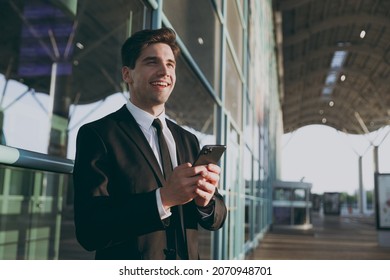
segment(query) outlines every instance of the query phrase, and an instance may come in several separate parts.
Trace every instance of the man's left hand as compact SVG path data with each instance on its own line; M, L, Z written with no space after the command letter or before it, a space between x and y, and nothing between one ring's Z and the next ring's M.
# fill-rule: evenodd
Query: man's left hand
M197 196L194 199L197 206L203 207L208 205L214 194L220 178L220 175L219 177L221 171L220 167L214 164L209 164L205 167L207 167L207 171L202 172L203 180L199 181L195 192L196 192Z

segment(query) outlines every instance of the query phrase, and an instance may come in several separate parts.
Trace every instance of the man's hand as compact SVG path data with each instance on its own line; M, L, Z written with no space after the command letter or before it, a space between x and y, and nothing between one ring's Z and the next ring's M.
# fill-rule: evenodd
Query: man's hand
M176 167L172 172L171 176L168 178L164 187L160 189L161 198L163 206L166 209L176 205L181 205L186 203L194 199L198 195L197 190L202 183L205 178L204 174L210 173L206 166L198 166L192 167L191 163L186 163ZM208 178L210 176L205 176Z
M214 164L210 164L206 166L192 166L189 162L176 167L167 181L165 186L160 191L162 203L165 208L169 208L176 205L182 205L194 199L197 206L203 207L209 203L214 194L220 178L219 174L221 171L220 167Z
M219 177L221 171L220 167L214 164L210 164L204 167L208 168L207 169L207 171L201 173L203 179L199 182L195 191L197 195L194 199L197 206L203 207L207 205L208 205L214 194L220 178L220 175Z

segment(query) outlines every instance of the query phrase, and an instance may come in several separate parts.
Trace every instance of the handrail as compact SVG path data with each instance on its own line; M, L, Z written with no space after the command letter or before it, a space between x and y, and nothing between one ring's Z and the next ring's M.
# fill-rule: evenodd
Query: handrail
M26 150L7 146L3 145L0 145L0 164L25 168L37 170L54 172L59 173L71 174L73 171L74 161L69 159L59 157L36 152Z

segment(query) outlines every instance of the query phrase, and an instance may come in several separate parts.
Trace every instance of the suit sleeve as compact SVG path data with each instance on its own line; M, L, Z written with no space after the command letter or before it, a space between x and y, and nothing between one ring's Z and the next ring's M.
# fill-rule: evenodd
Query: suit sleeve
M199 223L205 229L214 231L220 229L223 225L226 219L227 213L226 205L225 204L223 198L218 192L218 190L217 189L213 197L213 211L212 215L211 215L205 219L200 218Z
M75 212L75 218L76 236L80 244L87 250L91 251L109 247L124 242L128 239L146 233L164 229L164 225L161 220L158 213L155 191L131 195L127 195L126 197L114 198L110 195L110 184L112 184L112 177L114 165L108 154L107 148L104 142L97 132L91 127L85 126L80 129L77 137L75 162L73 175L75 194L74 208Z

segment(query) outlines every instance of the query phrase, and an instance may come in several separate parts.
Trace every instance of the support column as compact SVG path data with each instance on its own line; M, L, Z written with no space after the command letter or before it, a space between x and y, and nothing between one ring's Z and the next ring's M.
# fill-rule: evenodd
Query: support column
M2 145L6 145L6 143L4 131L3 127L4 123L4 113L1 107L0 108L0 144Z
M373 150L374 168L374 173L379 173L379 146L372 146L374 147Z
M2 94L1 93L0 100L0 144L5 145L6 145L6 141L3 127L4 125L4 115L3 106L2 106L6 92L8 84L8 73L6 73L5 77L6 79Z
M66 157L67 153L67 134L69 110L71 103L71 75L65 74L71 71L71 65L67 62L55 62L52 66L50 93L50 105L49 110L51 126L48 150L48 154L62 157Z
M379 173L379 146L372 146L375 148L373 148L374 170L374 176L376 176L375 174ZM376 206L376 200L375 189L374 189L372 197L372 207L375 212Z
M362 162L363 156L359 156L359 192L358 196L359 208L359 212L360 214L364 214L365 212L365 195L363 183L363 166Z

